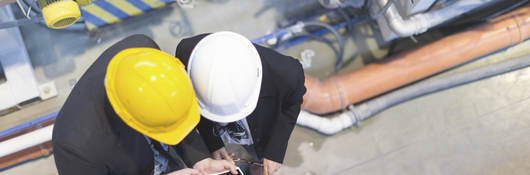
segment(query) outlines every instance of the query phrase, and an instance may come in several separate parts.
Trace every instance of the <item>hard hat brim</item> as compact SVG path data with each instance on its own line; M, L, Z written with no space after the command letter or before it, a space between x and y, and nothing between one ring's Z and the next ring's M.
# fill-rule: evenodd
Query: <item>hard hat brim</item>
M198 105L197 101L194 101L187 116L185 117L183 122L179 124L179 126L175 129L172 131L168 132L146 133L142 133L149 137L153 139L168 145L176 145L182 141L196 126L199 123L200 119L200 114Z

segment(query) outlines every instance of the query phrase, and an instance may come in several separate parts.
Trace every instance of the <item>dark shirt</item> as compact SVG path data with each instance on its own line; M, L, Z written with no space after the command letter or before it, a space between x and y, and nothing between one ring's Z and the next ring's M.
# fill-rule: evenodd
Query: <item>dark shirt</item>
M144 136L124 123L114 111L107 98L104 82L107 66L112 57L120 51L128 48L143 47L160 49L151 39L143 35L133 35L117 43L105 51L88 69L76 84L59 113L55 123L52 140L55 160L59 174L91 175L100 174L144 175L153 173L154 163L153 151ZM179 144L174 148L188 166L192 166L197 162L210 156L207 148L195 129Z
M254 44L261 58L263 74L261 88L257 105L254 111L246 118L249 126L254 143L254 147L258 156L264 158L277 162L282 163L284 158L290 136L295 125L303 100L303 96L306 91L304 84L305 79L303 69L299 61L291 57L283 55L271 49ZM199 131L201 135L205 140L211 152L215 151L224 146L222 140L214 134L214 130L215 123L203 117L198 126ZM182 40L177 47L175 54L186 66L192 51L197 43L208 34L202 34Z

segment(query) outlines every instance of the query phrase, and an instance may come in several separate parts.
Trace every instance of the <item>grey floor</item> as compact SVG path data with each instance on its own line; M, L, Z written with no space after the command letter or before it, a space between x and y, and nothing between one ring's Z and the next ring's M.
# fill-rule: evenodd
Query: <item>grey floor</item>
M360 127L348 129L334 136L324 136L306 128L297 127L291 137L284 165L277 174L421 174L530 174L530 90L530 68L517 71L426 96L401 104L381 113L362 123ZM249 38L256 38L273 30L276 21L280 20L293 9L300 8L313 4L308 1L252 0L199 0L194 9L166 8L90 33L82 33L50 30L37 25L24 26L22 30L35 70L39 84L54 81L58 87L59 95L55 98L29 105L19 111L0 117L0 131L59 109L75 82L103 50L120 39L132 34L142 33L151 36L167 53L173 53L178 41L184 37L205 32L229 30L241 33ZM284 52L298 58L300 51L310 48L316 52L312 67L306 70L310 74L324 78L330 75L334 63L332 52L325 45L318 43L305 43ZM359 34L357 42L347 42L347 56L357 52L369 53L361 56L380 58L387 53L383 50L374 50L370 49L382 43L378 37L378 33L371 31L367 25L359 25L356 29ZM468 65L453 70L437 76L442 76L527 54L530 50L530 42L526 42L485 57ZM14 167L0 173L8 175L17 174L56 174L52 155ZM346 72L360 67L366 58L356 60L341 72Z

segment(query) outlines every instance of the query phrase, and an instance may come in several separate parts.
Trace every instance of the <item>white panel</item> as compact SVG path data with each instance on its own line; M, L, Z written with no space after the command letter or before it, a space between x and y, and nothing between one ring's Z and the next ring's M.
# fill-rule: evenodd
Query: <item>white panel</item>
M7 81L0 84L0 110L6 109L24 101L34 98L39 96L39 91L32 67L19 30L16 26L15 28L0 29L0 61L3 67ZM9 6L2 6L0 9L0 21L3 22L15 19Z

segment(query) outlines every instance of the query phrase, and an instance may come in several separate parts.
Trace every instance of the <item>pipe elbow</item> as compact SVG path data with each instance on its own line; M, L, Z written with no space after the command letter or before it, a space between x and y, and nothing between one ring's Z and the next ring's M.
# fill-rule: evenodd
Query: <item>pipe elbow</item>
M306 112L307 111L301 111L298 118L297 123L299 125L306 127L311 128L323 134L328 135L332 135L337 133L348 127L352 126L353 122L346 112L340 114L339 116L331 118L326 118Z
M430 20L425 19L423 14L415 15L410 17L410 19L404 20L402 16L399 13L397 9L393 3L391 6L384 14L386 16L385 20L386 20L391 30L397 35L401 37L406 37L425 32L431 24ZM386 4L391 2L387 0L378 0L378 3L381 8L385 6Z
M412 17L408 20L404 20L400 17L402 16L395 17L391 17L388 22L389 26L393 32L397 35L401 37L406 37L425 32L429 27L430 22L428 20L424 20L423 16L419 15L417 15ZM387 12L390 13L392 12Z

